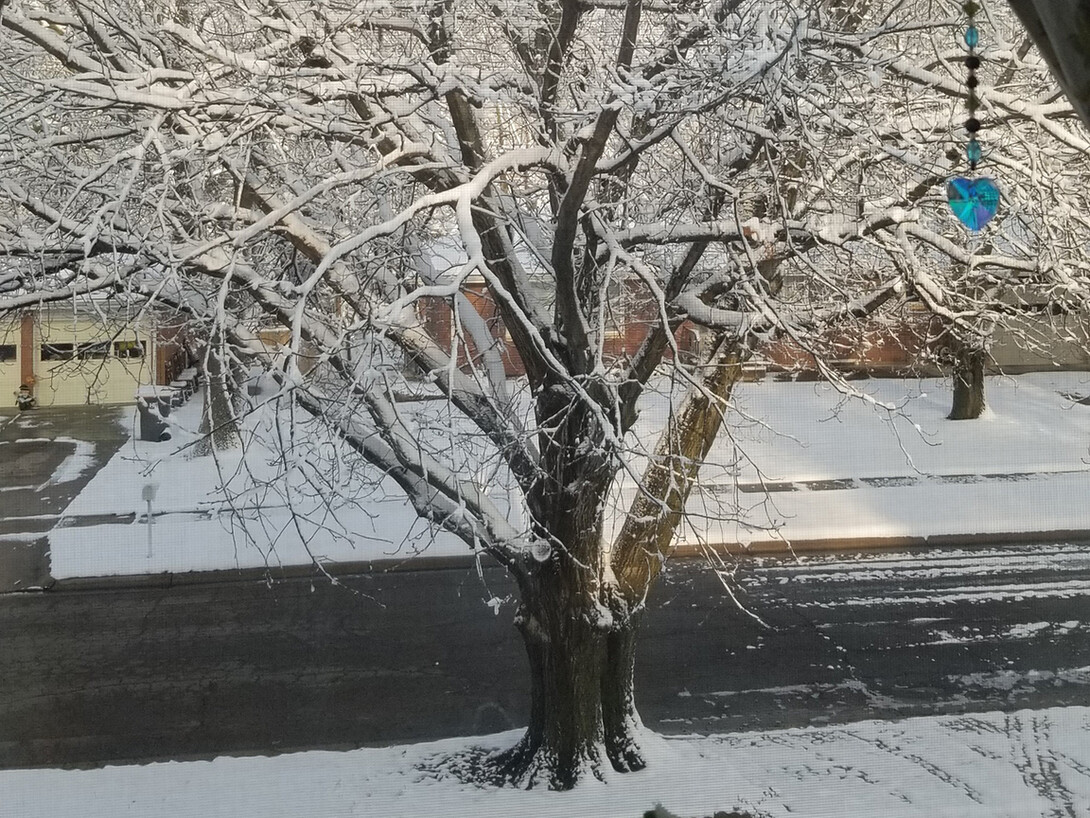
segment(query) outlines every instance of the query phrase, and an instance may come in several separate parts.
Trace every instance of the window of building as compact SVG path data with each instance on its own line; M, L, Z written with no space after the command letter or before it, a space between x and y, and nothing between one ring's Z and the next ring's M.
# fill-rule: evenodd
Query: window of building
M75 348L74 344L68 343L49 343L41 345L41 360L46 361L68 360L74 357Z
M103 359L109 356L110 346L110 342L93 342L80 344L77 349L78 357L82 359Z
M136 359L143 358L145 354L145 346L143 341L130 340L128 341L119 341L114 343L114 353L118 358L129 359Z
M15 362L17 355L17 347L13 344L2 344L0 347L0 362Z

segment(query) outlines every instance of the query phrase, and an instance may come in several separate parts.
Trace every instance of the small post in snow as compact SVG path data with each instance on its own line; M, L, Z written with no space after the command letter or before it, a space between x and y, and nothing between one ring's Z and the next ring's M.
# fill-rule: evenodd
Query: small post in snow
M155 498L158 489L158 485L154 483L144 484L142 491L142 499L146 502L147 508L146 518L147 540L147 552L146 556L149 560L152 556L152 526L153 522L152 511L152 502Z

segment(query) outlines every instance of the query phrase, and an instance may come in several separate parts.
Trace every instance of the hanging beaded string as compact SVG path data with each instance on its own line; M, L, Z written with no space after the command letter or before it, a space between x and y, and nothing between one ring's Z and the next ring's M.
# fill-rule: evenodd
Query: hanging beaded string
M965 61L967 71L966 84L968 91L967 107L969 114L965 127L970 136L966 151L971 170L975 171L982 157L982 149L977 137L981 124L976 115L979 105L979 99L976 90L979 83L976 73L982 63L975 51L980 41L980 34L975 22L975 17L980 8L976 2L965 2L962 7L968 17L968 25L964 34L964 41L970 52Z
M966 105L969 115L964 126L969 136L965 151L973 178L957 177L948 181L946 189L949 205L960 222L972 231L980 231L997 212L1000 197L998 188L993 180L975 175L983 154L978 135L981 129L981 122L976 116L981 104L977 92L979 81L976 73L982 63L976 49L980 43L980 33L976 23L976 16L981 7L977 2L966 2L961 6L968 18L968 24L963 36L969 51L965 61L967 71L966 86L968 91Z

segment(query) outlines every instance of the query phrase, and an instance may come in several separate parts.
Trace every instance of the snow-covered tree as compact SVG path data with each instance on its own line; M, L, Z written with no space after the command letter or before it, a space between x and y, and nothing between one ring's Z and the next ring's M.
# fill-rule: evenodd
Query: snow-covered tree
M0 83L0 312L98 291L182 314L224 353L224 371L260 364L279 382L278 406L311 416L277 441L305 458L311 429L322 428L400 488L422 518L503 564L520 589L516 622L530 659L532 704L528 731L515 748L470 766L483 778L564 788L608 765L621 772L644 767L632 684L637 627L746 362L779 340L823 358L833 331L894 323L907 298L920 298L958 327L1001 316L1012 281L1079 294L1085 267L1081 200L1063 198L1069 217L1061 253L1029 204L1035 182L1085 143L1063 120L1070 108L1038 92L982 91L1016 141L1032 138L1024 161L1010 159L1012 210L997 221L990 246L970 244L944 207L941 183L960 167L958 4L701 0L378 0L364 4L254 0L179 6L96 0L11 0L2 15ZM632 431L643 408L669 406L661 436L648 445ZM610 333L636 316L645 328L640 345L625 349ZM403 400L412 395L445 399L441 414ZM1014 49L1007 60L1017 71L1044 73ZM482 292L502 322L502 331L484 321ZM629 507L615 508L621 484L636 487ZM687 327L700 328L695 345L679 341ZM525 376L507 378L511 356ZM434 331L441 313L452 332Z

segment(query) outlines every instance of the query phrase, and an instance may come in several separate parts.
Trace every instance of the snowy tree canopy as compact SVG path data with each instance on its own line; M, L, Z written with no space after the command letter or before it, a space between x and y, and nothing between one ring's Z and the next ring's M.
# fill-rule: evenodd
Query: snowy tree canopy
M1090 238L1084 179L1088 141L1019 27L993 9L980 95L986 110L986 164L1003 181L1004 208L981 239L968 238L945 207L942 183L965 169L959 3L747 2L396 0L359 5L241 0L225 4L10 0L2 15L0 170L0 312L9 313L100 292L179 314L239 364L260 364L279 379L278 404L315 420L291 426L290 450L304 460L318 428L396 483L423 519L498 559L519 582L519 617L534 677L534 719L523 743L494 765L500 777L566 786L607 759L619 771L641 767L631 690L633 630L745 363L779 340L823 356L830 331L864 321L894 323L910 298L955 324L1003 317L1026 286L1061 305L1082 303ZM649 401L672 406L660 440L641 440L632 427ZM606 518L624 482L637 488L615 536L606 536ZM616 340L635 322L644 336L632 349ZM335 505L339 485L314 481ZM406 396L444 398L441 404L404 401Z

